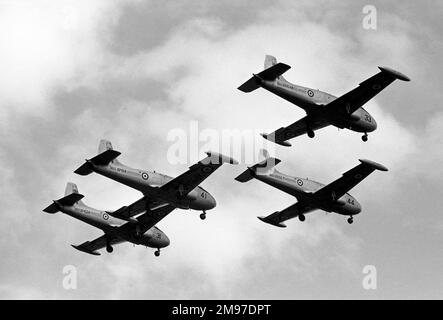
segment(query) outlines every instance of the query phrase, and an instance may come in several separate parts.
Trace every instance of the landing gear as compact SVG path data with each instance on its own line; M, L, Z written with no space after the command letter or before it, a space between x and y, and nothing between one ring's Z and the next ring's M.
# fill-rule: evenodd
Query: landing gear
M351 215L351 217L347 219L347 222L350 224L354 223L353 222L353 218Z
M108 253L112 253L113 251L113 247L111 245L107 244L106 249L106 250Z
M308 129L307 132L307 134L309 138L313 138L315 137L315 133L312 129Z
M202 214L200 214L200 218L201 220L205 220L206 218L206 213L204 210Z
M305 216L303 215L299 215L298 217L301 222L305 221Z
M364 142L368 141L368 136L366 132L362 137L362 139Z
M154 253L154 254L156 257L160 256L160 249L157 249Z

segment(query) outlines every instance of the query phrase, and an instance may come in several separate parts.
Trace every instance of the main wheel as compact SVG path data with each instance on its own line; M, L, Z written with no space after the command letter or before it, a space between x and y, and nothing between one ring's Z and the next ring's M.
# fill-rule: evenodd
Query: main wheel
M154 254L156 257L160 256L160 250L156 250L154 253Z
M354 223L353 222L353 218L351 217L347 219L347 222L350 224Z
M305 221L305 216L303 215L299 215L298 217L301 222Z
M365 142L368 141L368 135L366 134L362 136L362 140Z
M313 138L315 137L315 132L313 130L309 129L310 130L307 130L308 137Z
M204 213L200 214L200 218L201 220L205 220L206 219L206 215L207 214Z
M106 251L109 253L112 253L113 251L113 247L109 245L106 247Z

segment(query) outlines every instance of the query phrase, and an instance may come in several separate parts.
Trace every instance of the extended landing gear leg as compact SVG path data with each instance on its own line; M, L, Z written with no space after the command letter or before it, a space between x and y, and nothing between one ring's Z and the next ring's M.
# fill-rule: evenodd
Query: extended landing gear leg
M202 214L200 214L200 218L201 220L205 220L206 218L206 213L204 210Z
M364 142L368 141L368 135L366 132L362 137L362 139Z
M305 216L303 215L299 215L298 217L301 222L305 221Z
M351 217L347 219L347 222L350 224L354 223L353 222L353 218L351 215Z
M154 254L156 257L160 256L160 249L157 249L154 253Z
M312 129L308 129L307 132L307 134L309 138L313 138L315 137L315 133Z

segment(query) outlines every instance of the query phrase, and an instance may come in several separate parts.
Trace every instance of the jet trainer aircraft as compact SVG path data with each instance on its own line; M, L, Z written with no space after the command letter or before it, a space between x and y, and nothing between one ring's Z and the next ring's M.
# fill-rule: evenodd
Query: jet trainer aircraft
M288 65L277 61L275 57L267 55L264 64L265 70L257 74L237 88L244 92L251 92L261 87L302 108L306 112L306 116L286 127L282 127L269 134L261 134L264 138L283 146L292 146L287 140L306 134L312 139L315 135L314 131L330 125L333 125L341 129L345 128L354 131L364 133L362 140L367 141L369 132L376 130L377 124L375 120L362 106L374 97L395 80L411 81L408 77L398 71L385 67L379 67L380 72L359 84L359 86L338 98L328 93L313 89L293 84L283 78L282 74L292 67Z
M160 256L160 248L164 248L170 244L169 238L159 229L154 224L176 207L168 205L151 210L146 212L135 219L130 220L117 218L113 216L113 212L94 209L84 204L81 200L84 196L78 193L77 185L69 182L66 187L64 197L55 201L42 211L49 213L54 214L60 211L102 230L105 234L92 241L87 241L78 246L72 245L75 249L94 255L101 255L97 250L106 247L107 252L111 253L113 249L112 245L118 244L127 241L139 245L156 248L155 255Z
M61 211L104 230L105 235L91 242L86 242L75 248L84 252L97 255L97 250L106 247L108 252L112 252L112 245L124 241L160 248L169 244L169 240L155 225L176 208L201 210L200 219L206 219L206 210L212 209L217 205L213 196L199 185L224 163L237 164L237 161L229 157L213 152L207 152L207 157L190 167L188 171L174 178L159 173L131 168L122 164L116 159L121 153L112 149L111 141L101 140L98 155L90 159L74 172L78 174L85 175L95 172L143 192L143 197L131 204L114 211L102 212L85 206L78 201L83 197L76 192L68 193L64 198L57 200L43 211L53 213ZM101 217L98 223L95 217L87 218L79 213L91 214ZM151 240L153 236L157 237L156 243ZM71 186L72 191L78 190ZM159 250L154 254L159 255ZM122 225L123 221L128 223Z
M234 159L215 152L207 152L207 157L190 167L188 171L175 178L153 171L149 171L131 168L121 163L116 159L121 153L113 149L110 141L101 139L99 147L99 154L91 159L87 159L85 163L73 172L82 175L89 175L92 171L135 189L143 193L145 196L135 203L113 214L122 217L130 217L138 213L137 207L146 207L153 208L167 204L172 204L175 208L201 210L203 213L199 216L203 221L206 217L206 210L212 209L216 206L216 202L213 196L199 185L224 163L237 164L239 163Z
M263 182L289 194L297 198L298 202L281 211L275 212L265 217L259 217L260 221L279 227L287 227L283 222L297 216L301 222L305 220L305 214L318 209L328 212L334 212L342 215L349 216L348 221L349 225L353 223L353 216L361 212L361 206L357 200L352 196L348 192L375 170L387 171L388 169L382 165L369 160L358 160L362 163L344 173L342 177L327 185L307 179L286 175L272 168L282 161L278 159L269 157L265 150L265 160L249 168L234 179L243 183L255 178Z

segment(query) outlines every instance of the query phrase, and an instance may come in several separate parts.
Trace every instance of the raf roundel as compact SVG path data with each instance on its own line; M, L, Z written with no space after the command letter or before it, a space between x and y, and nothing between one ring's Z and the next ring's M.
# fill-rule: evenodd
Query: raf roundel
M144 180L148 180L149 176L146 172L144 172L142 173L142 177Z
M375 90L377 90L381 89L381 85L379 84L375 84L371 87Z
M208 166L207 167L203 167L202 171L206 173L208 173L212 172L212 168Z
M108 220L109 219L109 215L107 214L103 214L103 218L104 220Z
M303 185L303 181L301 179L297 179L297 183L300 187L301 186Z
M309 97L313 97L314 96L314 92L312 90L308 90L307 93Z

